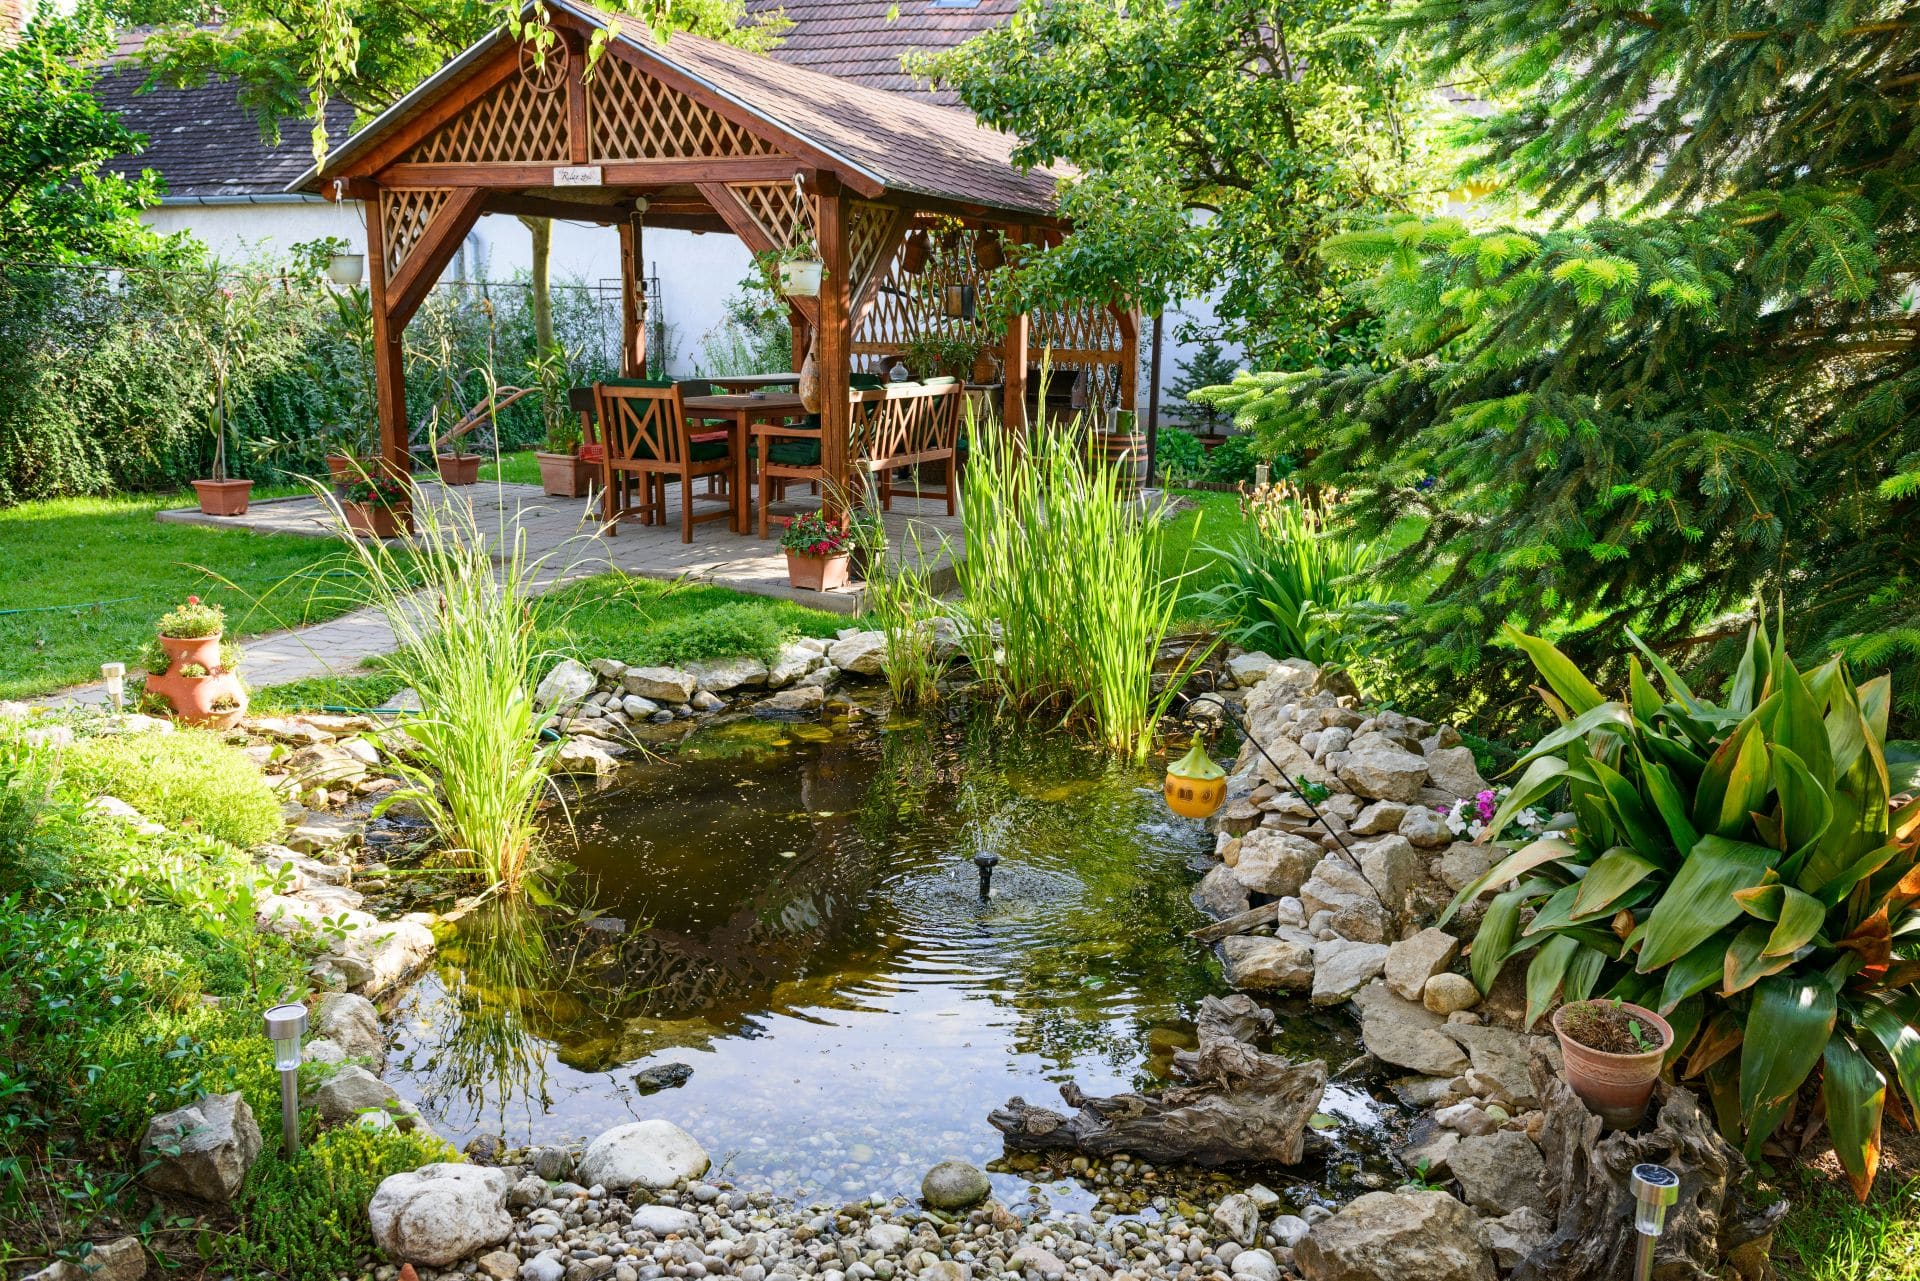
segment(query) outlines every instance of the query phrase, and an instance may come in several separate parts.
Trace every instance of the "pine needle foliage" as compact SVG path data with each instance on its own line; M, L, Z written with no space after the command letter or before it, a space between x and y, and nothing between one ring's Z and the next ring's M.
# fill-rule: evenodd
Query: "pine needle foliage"
M1382 533L1409 513L1425 518L1425 533L1388 561L1385 573L1435 582L1404 624L1406 670L1424 673L1429 696L1518 716L1527 676L1515 653L1485 649L1505 622L1552 632L1563 649L1610 682L1624 672L1623 628L1631 625L1667 655L1727 671L1759 600L1783 600L1789 644L1895 670L1897 719L1910 727L1920 708L1914 673L1920 650L1920 542L1910 535L1920 502L1920 316L1912 306L1919 268L1920 15L1912 5L1858 0L1734 0L1716 5L1539 5L1526 0L1411 0L1390 24L1429 53L1437 77L1503 108L1469 127L1467 177L1496 184L1517 215L1514 226L1470 226L1455 218L1397 219L1334 239L1324 251L1339 266L1368 274L1354 301L1379 314L1391 359L1376 366L1255 374L1202 393L1279 448L1315 457L1307 477L1355 492L1363 528Z

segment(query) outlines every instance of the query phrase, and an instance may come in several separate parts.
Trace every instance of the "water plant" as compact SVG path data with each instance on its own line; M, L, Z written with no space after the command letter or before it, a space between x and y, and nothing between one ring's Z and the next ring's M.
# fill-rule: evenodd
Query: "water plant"
M1189 664L1155 689L1154 663L1171 625L1178 594L1178 577L1164 574L1156 527L1166 514L1165 504L1128 499L1120 466L1086 451L1083 426L1037 433L1025 441L991 423L981 426L969 412L970 453L963 479L963 524L968 554L956 567L964 612L961 642L988 689L1022 712L1055 714L1088 727L1099 742L1140 759L1148 752L1161 715L1184 683Z
M383 665L418 693L426 712L405 723L405 751L388 762L409 784L383 799L381 809L402 803L418 808L454 856L502 890L517 890L536 859L537 809L548 791L554 745L540 743L545 717L535 709L530 692L539 656L532 603L538 563L528 558L525 533L518 520L503 514L503 528L483 534L464 502L454 500L416 505L414 531L393 548L380 541L347 539L346 563L358 572L353 592L382 613L399 646Z
M893 699L905 707L935 702L946 663L938 655L939 638L935 620L941 613L931 581L932 567L940 557L928 557L916 529L909 525L906 548L889 549L881 522L868 527L866 591L863 604L885 639L885 674Z
M1544 680L1543 698L1560 723L1521 759L1522 774L1489 823L1483 841L1534 803L1563 792L1576 822L1515 849L1462 891L1441 922L1489 888L1497 889L1471 947L1472 977L1486 991L1509 959L1532 952L1526 981L1529 1025L1558 1001L1577 1002L1596 994L1654 1009L1675 1031L1667 1062L1684 1079L1702 1077L1721 1129L1752 1157L1799 1105L1804 1087L1817 1080L1837 1157L1862 1199L1874 1181L1890 1080L1920 1108L1920 965L1910 941L1920 929L1920 807L1908 793L1910 771L1890 772L1909 754L1885 739L1892 684L1884 675L1857 685L1840 658L1804 672L1755 625L1721 704L1696 693L1656 653L1628 634L1666 688L1664 695L1631 657L1625 696L1610 700L1553 645L1509 628Z

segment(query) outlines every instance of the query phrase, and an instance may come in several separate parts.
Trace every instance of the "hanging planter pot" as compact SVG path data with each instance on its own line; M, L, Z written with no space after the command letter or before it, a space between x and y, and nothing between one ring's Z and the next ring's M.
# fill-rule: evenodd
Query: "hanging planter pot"
M930 255L930 246L927 234L924 230L915 229L906 237L900 263L901 269L906 275L919 276L925 271Z
M990 231L979 232L975 243L974 256L976 264L982 271L992 271L1004 265L1005 257L1002 247L999 233Z
M782 262L778 267L782 293L790 297L819 297L824 271L824 263L817 259L800 259Z
M330 255L326 271L329 281L334 284L345 287L357 286L361 281L364 271L365 258L363 254L342 252Z

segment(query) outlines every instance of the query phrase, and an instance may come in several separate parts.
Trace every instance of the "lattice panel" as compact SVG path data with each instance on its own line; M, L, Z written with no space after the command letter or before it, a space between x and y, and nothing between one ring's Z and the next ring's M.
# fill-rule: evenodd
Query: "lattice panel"
M779 154L778 149L690 97L671 88L619 57L601 58L587 86L590 155L595 161L772 156Z
M567 133L567 96L563 86L545 92L524 75L512 75L413 147L404 159L421 163L534 163L567 164L570 156Z
M382 189L379 204L387 278L391 280L451 196L449 188L415 189Z
M854 337L853 351L858 354L894 354L911 338L928 333L986 343L990 338L986 317L990 314L996 289L992 276L981 276L973 257L974 232L961 230L951 243L933 234L928 262L920 276L909 275L900 267L904 244L888 268L888 274ZM972 321L944 315L945 294L949 285L973 285L976 290L976 318Z
M812 207L803 208L802 199L791 181L729 184L730 188L764 235L775 245L783 248L810 240L817 225ZM810 206L815 202L808 200L805 205Z
M865 201L854 201L849 204L846 218L851 290L856 296L874 270L901 213L892 207Z

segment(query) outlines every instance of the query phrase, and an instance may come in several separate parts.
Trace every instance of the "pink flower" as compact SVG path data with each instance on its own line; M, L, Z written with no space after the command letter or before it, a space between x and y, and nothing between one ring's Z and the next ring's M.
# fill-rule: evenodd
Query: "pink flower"
M1479 818L1483 822L1491 821L1497 809L1494 790L1489 789L1479 792L1476 796L1476 806Z

